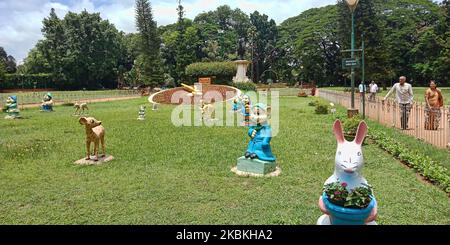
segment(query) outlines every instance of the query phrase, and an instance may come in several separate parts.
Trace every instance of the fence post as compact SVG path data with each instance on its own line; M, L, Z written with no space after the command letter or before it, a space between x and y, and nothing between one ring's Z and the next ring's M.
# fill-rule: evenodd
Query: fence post
M448 106L447 115L447 129L448 127L447 136L447 149L449 149L450 151L450 106ZM444 108L444 115L445 113L445 106ZM444 116L445 118L445 115Z

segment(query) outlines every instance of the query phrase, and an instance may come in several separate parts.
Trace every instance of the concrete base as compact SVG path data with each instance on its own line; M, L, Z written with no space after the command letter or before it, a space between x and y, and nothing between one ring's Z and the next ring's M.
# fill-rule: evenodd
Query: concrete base
M246 177L276 177L280 175L281 173L281 169L278 167L277 166L275 171L264 175L265 174L258 174L247 172L245 172L237 170L237 167L234 167L230 170L234 173L239 176Z
M279 175L280 171L281 172L279 168L277 168L277 166L276 162L270 162L264 161L257 159L248 159L243 156L238 159L237 164L235 170L231 170L239 175L252 176L264 176L269 175L277 171L278 169L278 173L274 176Z
M92 160L96 157L93 156L92 155L90 160L85 160L87 159L83 158L75 162L74 163L78 165L100 165L107 162L111 161L115 158L114 157L110 155L106 155L105 157L99 157L98 161L96 161Z
M327 215L323 215L318 219L317 224L318 225L332 225L330 219L331 218ZM374 221L372 222L365 224L367 225L376 225L378 224Z
M348 108L347 113L348 118L353 118L355 116L359 114L359 110L358 109L354 109Z
M235 77L233 78L233 82L238 83L242 83L251 82L249 78L246 75L248 66L252 63L246 60L238 60L234 62L237 66L237 73Z

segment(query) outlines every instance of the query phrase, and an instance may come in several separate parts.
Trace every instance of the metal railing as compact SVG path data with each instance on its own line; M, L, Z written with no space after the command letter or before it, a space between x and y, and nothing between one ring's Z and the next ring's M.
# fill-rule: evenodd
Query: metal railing
M384 125L401 129L401 132L427 142L441 148L450 147L450 106L444 107L439 111L430 112L430 109L425 106L425 103L419 102L415 102L410 108L409 112L403 110L402 105L397 104L393 99L388 99L383 103L382 99L378 97L369 101L366 96L365 116ZM350 94L343 92L319 89L319 94L320 97L337 104L350 108L351 102ZM360 95L356 93L355 100L355 105L362 113L362 99Z

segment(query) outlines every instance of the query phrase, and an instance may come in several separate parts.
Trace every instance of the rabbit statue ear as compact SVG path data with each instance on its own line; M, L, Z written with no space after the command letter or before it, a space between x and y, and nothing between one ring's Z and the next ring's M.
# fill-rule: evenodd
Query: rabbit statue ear
M335 135L336 139L338 143L344 143L345 140L344 137L341 122L340 120L336 120L333 126L333 131Z
M365 121L361 121L358 127L357 133L354 141L355 141L356 144L361 145L363 142L365 137L366 137L368 129L367 125Z

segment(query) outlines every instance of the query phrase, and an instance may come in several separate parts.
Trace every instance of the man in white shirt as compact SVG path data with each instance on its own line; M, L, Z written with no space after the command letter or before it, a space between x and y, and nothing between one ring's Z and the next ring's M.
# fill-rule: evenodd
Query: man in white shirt
M363 98L367 90L367 86L361 82L359 86L359 90L361 99Z
M373 80L369 86L370 95L369 98L370 101L375 101L376 95L378 91L378 87L376 83Z
M413 102L413 98L414 98L411 84L407 83L406 82L406 78L407 77L403 76L399 78L399 83L394 84L394 85L385 97L384 96L383 103L395 90L396 94L396 102L399 103L401 115L401 126L404 131L408 128L409 115Z

